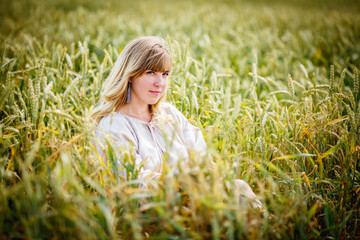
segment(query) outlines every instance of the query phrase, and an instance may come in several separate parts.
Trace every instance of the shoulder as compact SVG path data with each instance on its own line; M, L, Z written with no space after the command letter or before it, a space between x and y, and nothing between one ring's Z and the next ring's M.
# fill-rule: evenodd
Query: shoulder
M123 115L115 113L112 113L102 118L99 123L96 130L97 130L97 134L103 134L105 133L114 135L118 136L123 135L130 135L130 136L134 135L133 132L133 128L129 122Z
M127 126L128 125L123 116L116 113L113 113L106 116L101 119L98 125L98 128L105 130L110 130L114 128L122 128Z
M185 116L174 106L170 103L166 102L167 103L164 103L163 107L166 113L172 115L176 117L181 117L185 118Z
M184 121L186 121L186 119L182 113L174 106L171 103L165 102L158 106L158 110L156 112L154 116L155 117L155 121L159 123L170 122L174 123L176 122L181 123Z

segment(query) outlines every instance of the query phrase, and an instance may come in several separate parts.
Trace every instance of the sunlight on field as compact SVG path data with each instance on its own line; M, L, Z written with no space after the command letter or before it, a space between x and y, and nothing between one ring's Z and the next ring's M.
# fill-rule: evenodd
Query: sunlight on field
M120 238L127 239L157 238L164 239L259 239L360 238L360 203L360 98L359 87L360 47L360 25L359 4L355 1L316 1L275 1L271 4L261 1L166 1L98 1L82 0L50 1L20 0L0 4L1 63L0 130L0 238L41 239L45 238L96 239ZM190 170L182 169L176 178L164 173L157 186L147 189L138 189L132 160L128 159L128 180L121 183L116 182L116 172L111 164L105 164L92 148L90 142L93 136L90 114L98 100L102 84L122 49L131 39L146 35L156 35L165 38L169 45L174 61L167 100L173 104L195 125L202 129L216 166L214 172L195 158L188 163ZM247 181L258 195L265 207L263 212L240 205L231 190L235 177Z

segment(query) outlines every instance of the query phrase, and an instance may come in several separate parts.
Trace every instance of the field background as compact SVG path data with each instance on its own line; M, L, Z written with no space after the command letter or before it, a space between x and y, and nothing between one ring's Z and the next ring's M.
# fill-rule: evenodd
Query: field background
M359 72L360 62L360 4L356 1L261 1L200 1L163 1L27 0L5 1L0 2L0 52L1 56L0 71L0 239L141 239L145 238L156 239L351 239L360 238L360 136ZM169 44L174 61L168 98L192 123L202 129L216 166L214 171L195 161L190 162L190 170L181 170L176 178L164 173L159 185L146 190L136 188L136 174L131 159L127 160L128 180L118 185L113 165L104 163L90 147L93 128L89 116L97 102L102 84L119 53L130 40L145 35L163 36ZM265 205L263 212L238 204L232 190L234 178L241 178L248 182ZM116 159L116 154L109 151L109 161Z

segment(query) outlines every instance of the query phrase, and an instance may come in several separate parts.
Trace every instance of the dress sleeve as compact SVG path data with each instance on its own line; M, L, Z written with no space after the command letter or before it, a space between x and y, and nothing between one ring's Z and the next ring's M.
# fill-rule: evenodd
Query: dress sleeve
M138 173L138 179L142 187L147 185L148 182L159 177L161 174L142 167L143 160L137 151L138 147L138 142L135 134L131 130L130 126L120 121L113 122L108 119L104 119L100 123L96 130L95 135L97 143L96 148L100 156L104 157L106 163L110 163L114 168L115 174L119 183L123 180L127 179L128 172L126 171L133 169L134 165ZM107 155L110 159L105 159Z
M168 104L168 107L178 123L179 127L180 133L182 136L184 143L189 151L194 151L198 153L203 156L206 155L207 150L207 146L200 128L199 130L199 128L192 125L185 117L180 111L170 104Z

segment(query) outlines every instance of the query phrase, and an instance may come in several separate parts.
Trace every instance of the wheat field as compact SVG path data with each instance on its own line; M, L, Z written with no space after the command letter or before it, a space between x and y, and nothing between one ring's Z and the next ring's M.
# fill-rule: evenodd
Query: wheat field
M68 0L19 0L0 2L0 52L1 56L0 135L0 239L355 239L360 238L360 106L359 80L360 54L360 5L355 1L280 1L246 1L226 0L164 1L126 0L122 1ZM158 184L146 189L138 188L133 159L127 159L128 180L118 183L116 179L117 170L111 163L116 160L116 153L110 151L108 164L93 150L91 143L94 127L89 116L97 103L102 85L120 52L131 39L149 35L162 36L168 43L174 60L167 100L173 104L195 125L201 128L216 166L213 171L193 156L186 169L181 169L175 178L165 172ZM241 206L231 190L236 177L249 183L264 204L264 211L248 208L245 201Z

